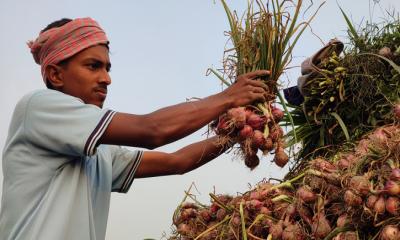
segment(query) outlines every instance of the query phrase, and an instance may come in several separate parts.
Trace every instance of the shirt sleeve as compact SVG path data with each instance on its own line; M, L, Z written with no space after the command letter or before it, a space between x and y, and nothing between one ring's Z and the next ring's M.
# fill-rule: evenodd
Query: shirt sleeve
M36 146L55 153L76 156L89 156L94 154L99 140L116 112L108 109L103 109L91 104L85 104L79 99L62 93L57 91L49 90L40 92L31 97L27 103L26 110L24 117L24 132L26 135L26 139Z
M128 149L117 146L114 146L112 152L112 191L115 192L126 193L129 189L134 179L135 173L142 159L143 151L137 150L132 151Z

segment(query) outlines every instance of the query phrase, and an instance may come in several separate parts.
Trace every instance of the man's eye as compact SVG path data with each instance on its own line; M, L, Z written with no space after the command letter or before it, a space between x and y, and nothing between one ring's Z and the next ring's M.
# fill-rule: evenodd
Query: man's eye
M89 69L94 70L98 69L100 66L98 63L92 63L87 65Z

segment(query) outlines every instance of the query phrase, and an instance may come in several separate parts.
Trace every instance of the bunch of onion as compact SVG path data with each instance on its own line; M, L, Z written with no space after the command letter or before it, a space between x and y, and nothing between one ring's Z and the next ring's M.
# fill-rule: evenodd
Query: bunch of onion
M260 150L264 155L275 150L275 156L274 160L277 165L281 167L285 166L289 159L284 150L284 144L282 139L283 135L283 131L278 123L282 118L284 114L282 110L271 105L264 107L269 111L265 114L257 109L250 107L246 108L244 107L232 108L225 114L219 117L219 120L213 126L215 131L220 137L221 145L230 142L239 143L241 153L244 157L245 164L251 169L255 168L259 163L259 159L257 153Z
M304 0L293 1L283 0L268 0L264 2L260 0L249 1L246 11L240 19L235 11L230 10L225 0L221 0L227 15L230 26L229 34L232 46L229 50L225 51L222 74L210 69L225 85L229 86L236 81L237 76L256 70L271 70L271 75L258 79L266 84L269 90L266 102L256 102L249 106L242 106L245 108L233 109L219 119L217 131L224 138L224 142L236 142L228 138L240 136L239 141L244 157L246 165L252 169L258 165L259 159L257 155L258 148L265 153L275 149L275 162L282 167L287 163L288 158L284 150L284 145L281 139L283 134L278 122L283 116L283 112L274 106L277 94L284 109L288 112L284 101L278 90L278 80L290 63L293 49L302 34L315 14L307 21L298 23L298 19ZM244 111L249 111L249 118L244 119ZM250 126L253 121L256 126ZM226 133L233 133L232 136Z

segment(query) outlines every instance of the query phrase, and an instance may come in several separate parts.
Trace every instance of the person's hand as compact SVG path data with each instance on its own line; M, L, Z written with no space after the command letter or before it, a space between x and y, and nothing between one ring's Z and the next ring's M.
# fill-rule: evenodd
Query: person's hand
M320 71L319 67L318 67L322 60L328 57L335 51L338 56L343 50L344 46L342 42L336 39L331 39L329 43L324 46L320 49L314 54L306 59L301 63L301 74L298 78L297 82L297 86L290 87L283 90L284 96L288 103L292 105L299 106L304 102L304 93L303 88L309 80L314 78L318 76L318 72Z
M319 66L322 60L331 56L333 52L336 52L336 55L340 55L344 48L344 44L340 41L336 39L331 39L325 46L320 49L312 56L303 61L301 65L301 75L298 79L298 83L297 85L302 95L304 95L303 90L303 88L306 83L309 79L311 79L315 78L315 75L320 71Z
M255 101L266 101L268 86L260 80L261 77L269 75L271 71L265 70L256 70L258 71L251 72L238 76L236 82L226 89L223 93L231 102L231 108L235 107L244 106L250 104Z

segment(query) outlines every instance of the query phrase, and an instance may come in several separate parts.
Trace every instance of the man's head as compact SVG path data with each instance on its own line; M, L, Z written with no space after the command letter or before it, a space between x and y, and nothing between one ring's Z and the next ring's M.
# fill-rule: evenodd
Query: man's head
M62 19L51 24L41 31L39 37L33 42L29 43L30 48L36 62L41 65L43 79L48 87L79 98L88 104L93 104L102 107L107 93L107 86L112 82L108 73L111 67L109 56L108 41L104 32L96 22L90 18L74 19Z

